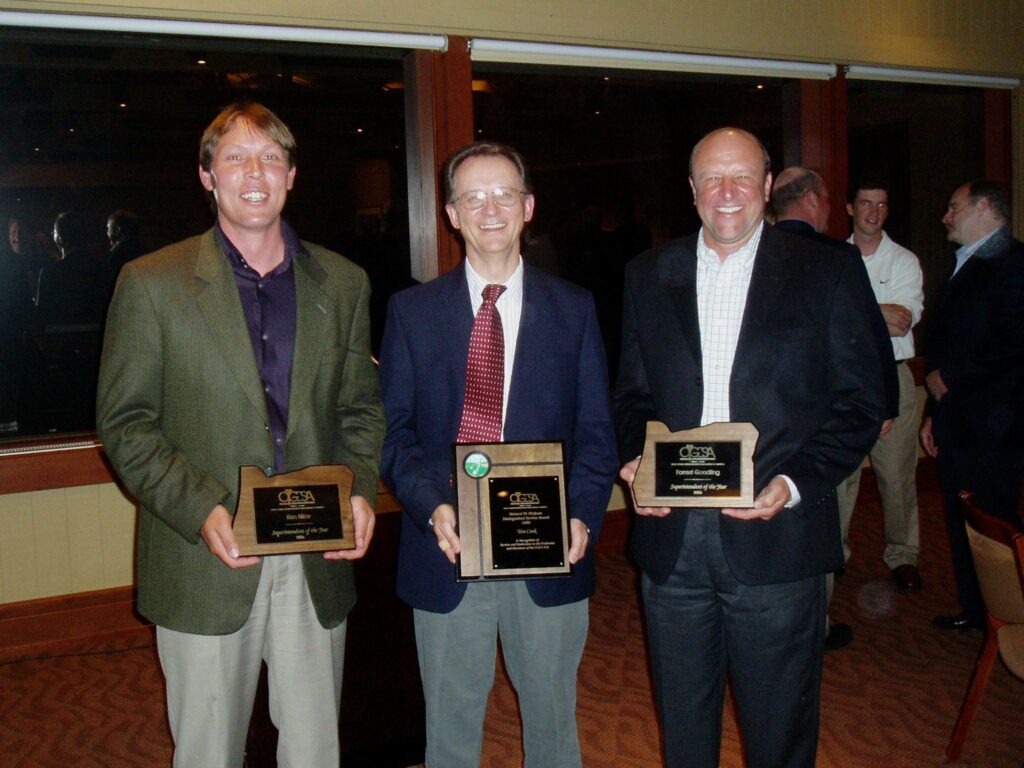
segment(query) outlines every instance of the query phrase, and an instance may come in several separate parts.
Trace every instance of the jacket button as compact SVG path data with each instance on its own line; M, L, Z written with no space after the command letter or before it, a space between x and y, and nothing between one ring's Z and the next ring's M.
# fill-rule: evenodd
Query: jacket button
M695 378L695 386L699 388L703 386L702 376L698 376L696 377Z
M264 471L266 476L270 477L273 473L273 468L268 466L269 467L265 467Z

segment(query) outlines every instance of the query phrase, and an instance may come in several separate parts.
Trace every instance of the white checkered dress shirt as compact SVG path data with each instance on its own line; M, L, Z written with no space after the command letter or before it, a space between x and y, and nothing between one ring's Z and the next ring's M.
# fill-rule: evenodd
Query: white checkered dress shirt
M701 425L730 421L729 387L732 367L744 312L754 261L764 224L762 223L748 242L721 262L717 253L704 243L703 227L698 235L696 285L702 356L702 369L704 396Z

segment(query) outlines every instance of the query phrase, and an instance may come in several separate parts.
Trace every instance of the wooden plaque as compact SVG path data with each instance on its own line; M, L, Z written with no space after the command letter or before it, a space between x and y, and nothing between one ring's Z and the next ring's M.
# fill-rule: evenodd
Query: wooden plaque
M568 576L571 569L568 559L570 536L566 500L566 478L562 442L523 443L456 444L453 449L458 529L462 547L457 559L457 577L460 581L547 576Z
M244 466L240 468L239 496L233 527L240 555L267 555L349 549L355 549L354 530L350 500L354 476L346 465L318 465L286 473L268 476L258 467Z
M638 506L661 507L739 508L753 507L754 491L753 455L759 432L752 424L719 422L694 429L671 432L663 422L648 422L644 449L633 485L633 492Z

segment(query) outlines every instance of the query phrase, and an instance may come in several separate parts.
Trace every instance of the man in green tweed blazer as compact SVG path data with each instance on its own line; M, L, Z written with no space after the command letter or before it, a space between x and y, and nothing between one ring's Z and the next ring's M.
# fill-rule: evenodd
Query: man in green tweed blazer
M227 107L208 127L201 143L199 177L216 204L217 224L210 231L129 263L122 271L109 312L99 383L97 424L105 448L126 488L140 501L137 572L139 612L157 625L158 650L165 675L175 766L240 766L261 660L269 665L270 713L280 732L278 762L290 766L339 765L337 726L346 616L356 600L350 560L362 556L370 542L384 423L369 346L368 279L358 267L326 249L300 241L280 215L295 178L295 141L285 124L260 104ZM255 465L272 474L316 464L346 464L355 474L352 501L357 547L354 551L240 558L231 526L240 465Z

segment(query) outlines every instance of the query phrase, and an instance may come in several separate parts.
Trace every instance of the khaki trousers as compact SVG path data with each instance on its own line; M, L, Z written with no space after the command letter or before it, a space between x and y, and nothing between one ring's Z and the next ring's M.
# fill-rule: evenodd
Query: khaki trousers
M882 559L891 570L906 563L916 565L919 552L919 522L916 486L917 442L921 414L912 373L906 363L899 363L898 370L900 395L899 402L899 413L889 433L879 439L869 453L881 497L884 522L885 546ZM858 467L849 477L837 486L840 523L845 560L849 560L851 552L848 536L849 528L859 491L861 468ZM830 573L828 580L828 597L832 595L833 579Z
M329 630L319 624L308 592L300 555L264 557L258 590L249 619L239 631L226 635L196 635L157 627L158 654L166 680L169 722L174 744L174 768L241 768L261 663L267 661L270 717L279 731L277 763L280 768L320 768L340 765L338 728L346 623Z

